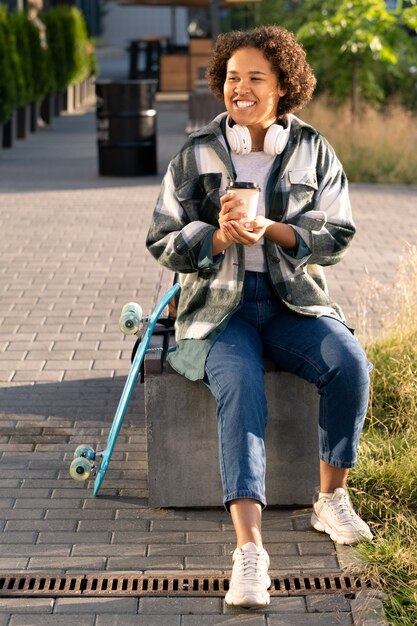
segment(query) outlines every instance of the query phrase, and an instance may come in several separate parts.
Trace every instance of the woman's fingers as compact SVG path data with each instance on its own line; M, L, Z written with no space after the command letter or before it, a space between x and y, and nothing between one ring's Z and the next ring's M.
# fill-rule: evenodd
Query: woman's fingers
M219 223L226 221L241 219L247 217L247 213L241 210L243 209L236 210L244 204L240 199L236 198L236 194L232 192L222 196L220 200L222 208L219 214Z

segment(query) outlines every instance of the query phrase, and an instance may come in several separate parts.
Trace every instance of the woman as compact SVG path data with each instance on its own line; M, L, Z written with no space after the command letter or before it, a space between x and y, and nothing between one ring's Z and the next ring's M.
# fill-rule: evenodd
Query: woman
M225 597L228 604L247 607L266 606L269 602L268 555L262 544L261 519L265 505L265 428L267 412L263 381L263 354L277 363L280 369L296 374L316 384L320 398L319 430L320 486L313 500L312 526L339 543L349 544L373 537L367 525L354 512L345 486L349 469L355 465L358 443L367 410L370 366L363 351L346 324L341 308L330 298L321 267L339 262L355 234L345 174L332 148L318 132L292 114L310 100L316 82L301 47L287 30L274 25L243 32L236 31L219 36L208 70L208 84L214 95L224 98L226 112L192 135L170 164L162 186L147 240L148 249L160 263L181 275L181 290L176 327L177 348L169 360L175 369L192 380L203 379L217 400L220 464L225 506L230 511L237 538L230 589ZM229 181L254 181L262 187L255 221L241 216L242 205L234 192L224 192Z

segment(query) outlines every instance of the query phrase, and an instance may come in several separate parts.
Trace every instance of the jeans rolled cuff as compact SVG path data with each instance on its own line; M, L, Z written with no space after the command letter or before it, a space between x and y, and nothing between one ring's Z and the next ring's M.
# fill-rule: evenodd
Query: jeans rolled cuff
M332 458L331 454L319 454L320 460L333 467L344 469L350 469L356 466L357 462L356 458L351 461L345 461L333 458Z
M267 503L264 494L257 493L247 490L238 490L226 495L224 498L224 505L226 510L229 511L231 501L239 499L252 499L258 501L261 505L263 510L267 505Z

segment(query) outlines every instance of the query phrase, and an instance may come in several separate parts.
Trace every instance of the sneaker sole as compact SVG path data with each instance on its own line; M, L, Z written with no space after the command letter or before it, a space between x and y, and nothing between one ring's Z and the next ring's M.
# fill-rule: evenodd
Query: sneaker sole
M257 596L243 595L239 596L226 594L225 603L229 606L239 606L245 608L259 608L267 606L270 604L270 597L268 592L265 592L266 594L262 599Z
M372 535L370 536L360 534L353 537L348 537L341 535L337 534L332 528L321 522L314 512L311 517L311 524L315 530L328 534L332 540L336 543L343 545L349 545L359 543L363 541L368 541L372 540Z

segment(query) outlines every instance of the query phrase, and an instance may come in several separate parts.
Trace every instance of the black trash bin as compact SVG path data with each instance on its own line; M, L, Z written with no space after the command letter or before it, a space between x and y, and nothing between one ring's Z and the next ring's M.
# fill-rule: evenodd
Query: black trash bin
M157 87L157 80L148 79L140 80L112 81L108 80L98 81L96 85L97 104L96 111L99 174L106 176L144 176L157 174L156 127L156 119L155 98Z

